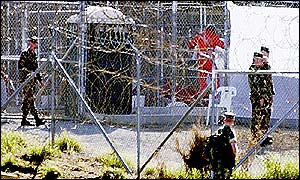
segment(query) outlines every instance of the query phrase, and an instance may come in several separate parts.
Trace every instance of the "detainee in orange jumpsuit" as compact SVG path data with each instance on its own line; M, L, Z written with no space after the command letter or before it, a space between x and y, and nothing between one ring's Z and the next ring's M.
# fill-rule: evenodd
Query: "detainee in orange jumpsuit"
M199 94L206 88L207 84L206 82L208 74L210 74L210 78L211 76L213 61L211 56L210 58L211 53L213 57L213 53L215 50L216 46L218 46L224 49L224 43L219 37L216 32L216 30L214 26L213 25L209 25L205 30L205 31L201 33L196 35L189 41L188 45L189 49L194 49L197 45L198 51L197 55L198 61L198 70L199 84L199 89L198 94ZM216 81L217 85L217 88L220 87L220 78L218 74L217 77ZM208 94L205 94L207 95L203 97L207 98ZM215 69L217 69L216 65L215 64ZM206 72L203 71L208 71Z

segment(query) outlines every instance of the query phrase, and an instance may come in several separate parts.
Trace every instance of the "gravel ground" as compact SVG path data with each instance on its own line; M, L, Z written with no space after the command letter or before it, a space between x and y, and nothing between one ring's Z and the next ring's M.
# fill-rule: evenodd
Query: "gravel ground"
M81 144L85 153L91 156L95 157L108 152L113 152L112 148L99 128L95 125L91 123L74 123L70 121L59 121L56 125L56 134L60 134L64 130L65 130L72 134ZM249 169L254 172L261 168L258 166L262 164L262 159L268 158L271 153L275 154L286 159L299 159L299 131L276 131L273 135L275 140L273 145L269 149L266 155L254 155L253 164L256 164ZM118 127L106 125L102 125L106 135L113 145L116 150L123 158L128 159L137 167L137 136L136 129L132 129L127 127ZM170 168L177 168L183 166L183 162L179 153L177 152L175 142L177 138L181 148L187 148L189 142L191 137L191 132L188 127L186 129L174 133L165 144L154 158L150 160L146 167L155 167L163 164ZM143 128L140 135L140 168L145 163L160 144L169 134L169 130L158 128L147 129ZM1 131L6 131L13 130L22 131L41 142L50 141L51 134L50 129L44 126L38 127L30 127L20 128L20 120L11 119L6 122L1 119ZM236 128L239 144L241 154L243 154L248 141L247 137L249 132L248 128ZM209 134L209 131L204 132Z
M137 134L135 130L125 127L117 127L105 125L102 125L103 128L107 137L114 147L112 148L110 144L101 131L97 126L91 123L76 124L70 121L61 121L56 124L56 135L60 134L64 130L65 130L72 134L80 143L83 147L83 151L94 157L107 153L114 152L113 148L123 157L134 163L137 163ZM169 167L178 167L182 166L181 155L176 151L175 142L176 137L172 136L170 138L155 157L149 162L149 165L157 166L159 164L163 162ZM160 132L155 130L153 131L141 132L140 139L141 144L140 149L140 165L141 167L159 145L159 144L170 132ZM20 120L8 120L8 122L1 123L1 131L22 131L41 142L50 141L51 137L50 124L46 125L49 127L42 126L38 127L20 127ZM182 132L179 139L188 138L188 131Z

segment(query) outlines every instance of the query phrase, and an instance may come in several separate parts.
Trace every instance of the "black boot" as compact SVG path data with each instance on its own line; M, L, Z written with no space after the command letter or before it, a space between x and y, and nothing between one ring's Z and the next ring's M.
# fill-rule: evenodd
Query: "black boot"
M45 125L45 120L44 122L42 118L41 120L38 116L36 116L34 117L36 122L36 126Z
M273 141L273 137L269 135L270 136L266 136L268 137L261 143L261 147L264 147L268 145L272 145Z
M21 122L21 126L33 126L35 125L31 124L28 120L27 121L25 117L23 117Z

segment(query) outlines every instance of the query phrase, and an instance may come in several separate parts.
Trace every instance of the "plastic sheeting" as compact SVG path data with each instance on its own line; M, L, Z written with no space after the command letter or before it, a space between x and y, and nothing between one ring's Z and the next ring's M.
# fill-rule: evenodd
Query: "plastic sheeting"
M286 71L299 72L299 9L297 8L260 7L248 6L238 6L229 1L227 5L230 12L231 32L231 37L229 57L229 68L233 70L248 70L248 69L252 62L253 54L256 51L260 51L260 47L263 46L269 47L270 51L270 56L269 60L272 70L279 71Z

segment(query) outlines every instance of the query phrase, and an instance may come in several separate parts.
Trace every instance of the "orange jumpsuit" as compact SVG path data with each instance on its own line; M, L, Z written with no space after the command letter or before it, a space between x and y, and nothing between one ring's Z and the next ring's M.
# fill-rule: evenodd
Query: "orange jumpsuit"
M205 30L205 31L195 36L189 41L188 45L189 49L194 49L197 44L198 51L197 55L198 61L198 70L204 70L210 72L212 72L212 68L213 62L211 57L209 57L210 51L214 51L216 46L218 46L224 49L224 42L220 40L219 36L215 33L212 31L208 29ZM199 71L198 73L199 81L199 89L198 93L200 94L206 87L207 85L206 81L208 73ZM220 79L218 74L217 77L217 88L220 87ZM215 64L215 69L217 69L216 65Z

